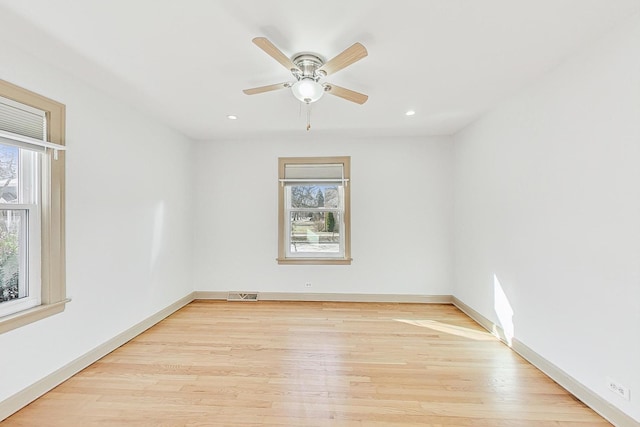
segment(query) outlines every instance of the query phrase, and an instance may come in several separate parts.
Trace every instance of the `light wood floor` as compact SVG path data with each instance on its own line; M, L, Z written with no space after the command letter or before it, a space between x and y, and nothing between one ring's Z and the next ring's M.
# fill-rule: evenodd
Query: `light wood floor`
M265 426L594 426L609 424L451 305L266 302L233 302L195 301L2 422L3 426Z

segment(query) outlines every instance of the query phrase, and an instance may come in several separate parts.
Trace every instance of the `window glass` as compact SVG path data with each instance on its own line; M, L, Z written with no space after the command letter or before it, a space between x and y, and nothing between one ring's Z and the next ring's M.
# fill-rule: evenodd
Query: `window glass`
M303 253L338 254L341 252L340 247L340 232L339 228L340 220L340 214L332 212L323 212L291 211L290 216L290 253Z
M19 173L19 149L16 147L0 144L0 203L18 203Z
M14 209L0 209L0 303L27 297L29 294L29 289L26 272L27 264L27 250L26 237L27 211Z
M315 185L292 185L290 188L290 208L338 208L340 204L339 190L337 185L324 185L319 184Z

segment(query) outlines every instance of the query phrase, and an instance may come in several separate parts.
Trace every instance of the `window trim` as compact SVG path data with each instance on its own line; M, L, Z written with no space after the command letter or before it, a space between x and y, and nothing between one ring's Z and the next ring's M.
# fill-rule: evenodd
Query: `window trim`
M9 315L0 318L0 334L40 320L63 311L68 300L66 296L65 244L65 151L58 151L58 159L48 162L49 188L42 188L42 206L40 215L41 225L41 305ZM65 145L65 132L66 110L65 105L0 79L0 95L29 106L45 111L47 119L47 140L56 144ZM47 171L47 165L43 164L43 170Z
M279 157L278 162L278 253L277 263L281 265L350 265L352 261L351 254L351 242L350 237L351 225L350 220L351 216L350 207L350 156L341 156L339 157ZM343 164L344 178L346 183L344 187L344 257L287 257L287 253L286 246L288 242L285 215L285 192L284 185L280 180L285 179L285 164Z

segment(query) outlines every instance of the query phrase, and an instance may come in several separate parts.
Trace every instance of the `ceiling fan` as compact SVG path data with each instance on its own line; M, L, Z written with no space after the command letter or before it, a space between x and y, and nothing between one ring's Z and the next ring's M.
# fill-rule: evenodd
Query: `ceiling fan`
M297 99L306 104L310 104L319 100L325 92L359 104L363 104L369 99L367 95L326 82L319 82L323 78L335 73L367 56L368 52L362 44L357 42L327 62L320 56L314 53L299 53L290 58L283 53L265 37L255 37L252 42L290 71L296 81L285 82L242 90L245 94L252 95L287 88L291 88L293 94Z

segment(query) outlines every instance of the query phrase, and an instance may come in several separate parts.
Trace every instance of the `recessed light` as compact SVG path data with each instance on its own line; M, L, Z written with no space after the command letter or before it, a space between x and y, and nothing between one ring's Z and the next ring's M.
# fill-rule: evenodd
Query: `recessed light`
M415 111L413 110L408 110L405 114L405 115L410 116L411 116L415 115Z
M230 120L237 120L238 117L235 115L229 115L226 117Z

